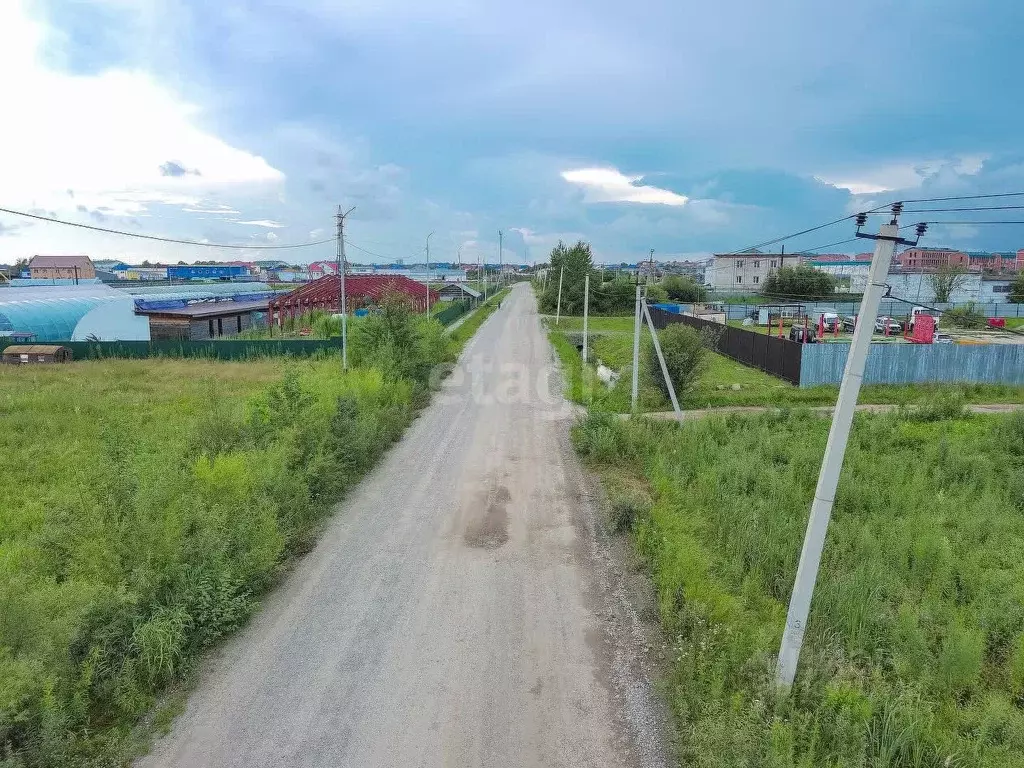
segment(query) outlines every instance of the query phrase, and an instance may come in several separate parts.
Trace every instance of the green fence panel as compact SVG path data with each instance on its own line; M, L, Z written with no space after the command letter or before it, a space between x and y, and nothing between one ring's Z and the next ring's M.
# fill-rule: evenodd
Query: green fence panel
M443 310L437 313L434 317L445 326L449 325L467 312L470 308L471 302L467 300L453 301L450 306Z
M260 340L178 341L126 341L92 342L59 341L51 343L71 348L75 360L113 358L179 357L236 360L258 357L283 356L305 357L321 353L339 352L341 348L340 337L324 340L294 339Z

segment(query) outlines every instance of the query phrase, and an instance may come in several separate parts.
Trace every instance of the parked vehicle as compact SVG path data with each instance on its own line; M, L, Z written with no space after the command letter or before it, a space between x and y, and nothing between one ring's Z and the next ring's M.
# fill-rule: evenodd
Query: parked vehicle
M877 319L875 325L875 331L884 334L888 325L888 335L897 335L902 333L902 324L898 321L890 317L884 316Z
M853 316L844 316L841 322L843 331L854 332L856 325L856 318Z
M806 328L799 326L792 326L789 332L789 339L798 343L818 343L814 327Z
M939 317L932 314L926 310L926 308L919 306L912 307L910 318L909 317L908 329L913 333L916 318L921 315L928 315L934 318L935 324L935 329L938 329L939 325Z
M824 313L819 318L819 322L826 332L834 332L840 324L840 319L837 313Z
M950 344L954 343L953 338L947 334L943 334L936 334L933 338L933 343L944 344Z

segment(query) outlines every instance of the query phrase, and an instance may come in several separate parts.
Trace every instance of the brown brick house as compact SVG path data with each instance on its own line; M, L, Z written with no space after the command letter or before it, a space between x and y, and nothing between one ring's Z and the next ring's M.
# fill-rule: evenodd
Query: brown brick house
M57 256L35 255L29 263L28 268L33 279L92 279L96 277L94 266L90 258L84 255Z

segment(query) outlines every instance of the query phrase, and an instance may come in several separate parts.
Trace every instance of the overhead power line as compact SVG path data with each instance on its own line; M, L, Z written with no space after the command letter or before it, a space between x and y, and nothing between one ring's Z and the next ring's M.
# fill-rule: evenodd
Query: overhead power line
M785 241L854 219L857 214L852 214L810 228L775 238L742 249L727 252L733 254L744 254L752 250L781 243ZM905 203L924 203L1014 197L1024 197L1024 192L1005 192L974 195L966 195L926 198L910 199L899 201ZM903 210L901 215L916 213L938 212L967 211L1024 209L1024 206L1000 206L998 207L974 207ZM895 201L890 201L863 212L870 214L889 215L889 210Z
M780 243L786 240L816 231L853 219L855 215L849 215L838 219L813 227L750 246L741 250L732 252L736 254L744 254L763 247Z
M843 240L806 249L801 249L797 251L794 251L794 255L798 255L818 251L840 245L849 244L849 243L858 242L858 238L854 237Z
M304 248L334 242L334 238L305 243L276 245L237 245L203 242L136 233L63 220L52 217L4 208L0 208L0 212L66 226L139 239L185 245L216 248L247 250L276 250Z
M1024 219L1019 220L998 220L976 221L960 221L956 220L936 221L929 221L921 222L931 225L1019 225L1024 224ZM916 222L911 224L902 225L900 229L918 226Z
M903 200L904 203L941 202L962 200L983 199L1010 197L1019 197L1024 196L1024 192L1006 192L1004 193L997 193L974 195L967 195L943 197L912 199Z
M395 261L395 257L383 255L355 244L346 238L345 243L349 246L365 254L391 262Z
M1014 205L1012 206L993 206L971 207L930 208L925 209L903 210L904 215L923 213L948 212L988 211L999 210L1020 210L1024 209L1024 205Z

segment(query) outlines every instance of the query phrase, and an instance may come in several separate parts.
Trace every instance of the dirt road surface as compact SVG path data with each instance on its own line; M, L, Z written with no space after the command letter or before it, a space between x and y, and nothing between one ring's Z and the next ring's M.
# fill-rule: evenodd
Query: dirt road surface
M594 495L566 439L573 414L562 398L551 351L541 331L530 287L520 284L481 329L436 398L379 466L341 506L313 552L306 556L254 620L217 653L172 729L138 765L142 768L248 767L576 766L645 768L664 765L660 712L647 680L646 633L622 588L603 536L595 530Z

